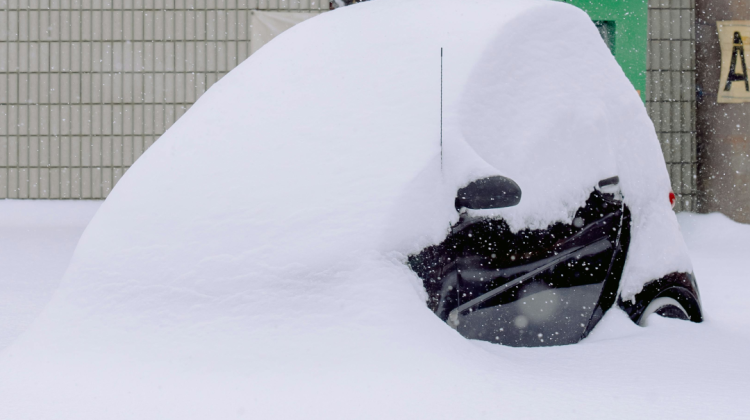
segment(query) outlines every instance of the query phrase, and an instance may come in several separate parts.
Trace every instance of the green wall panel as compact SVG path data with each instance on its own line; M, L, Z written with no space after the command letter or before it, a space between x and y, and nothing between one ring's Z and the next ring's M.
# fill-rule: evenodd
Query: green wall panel
M633 85L640 93L641 99L645 100L648 35L648 6L645 0L605 0L601 1L589 0L562 0L586 11L604 35L611 30L614 25L614 40L613 44L614 54L616 59Z

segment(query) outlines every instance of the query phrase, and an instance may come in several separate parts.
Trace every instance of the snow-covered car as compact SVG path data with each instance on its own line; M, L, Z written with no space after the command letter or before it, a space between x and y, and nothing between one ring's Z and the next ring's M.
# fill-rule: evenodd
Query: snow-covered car
M615 252L614 231L599 231L603 239L573 243L576 231L598 232L599 222L629 217L629 243L617 294L625 303L646 292L651 280L694 271L676 217L667 199L671 186L654 128L639 97L586 13L563 2L528 0L374 0L314 16L278 36L210 87L125 173L87 227L55 295L25 334L0 354L0 418L231 418L235 417L301 419L496 417L499 411L513 418L548 418L566 414L593 418L614 405L621 418L643 415L642 405L618 402L650 397L648 386L679 389L677 370L662 370L656 381L637 373L628 379L608 369L625 359L635 371L660 367L660 363L644 363L654 342L627 337L636 328L621 311L610 310L588 339L623 331L626 336L609 347L583 345L525 351L464 338L428 309L429 296L419 276L408 266L409 256L445 242L459 227L482 235L483 224L462 224L461 220L491 220L493 229L507 225L509 238L525 241L524 232L537 235L538 248L496 257L523 260L529 250L563 252L585 245L592 264ZM497 176L513 180L523 192L518 205L490 209L464 202L465 212L455 212L455 196L476 181ZM586 372L535 381L562 357L579 359ZM587 202L609 205L606 215L587 215ZM598 187L600 181L617 176L622 205L612 184ZM558 228L571 243L554 248ZM688 405L672 404L667 415L684 413ZM585 293L593 307L599 283ZM469 318L458 313L459 329L471 324ZM587 359L606 353L612 358L591 363ZM480 256L490 248L474 240ZM663 328L696 327L688 322ZM563 396L559 383L573 388ZM537 405L539 394L553 398Z
M629 247L631 216L621 194L617 176L601 180L570 223L559 222L543 229L526 229L513 233L503 219L470 215L468 211L516 206L523 194L516 183L506 177L495 176L477 180L458 190L455 205L460 217L445 240L409 257L409 264L420 276L429 295L428 306L442 319L466 337L515 346L548 346L575 343L586 337L618 297L619 285ZM702 322L702 315L698 288L692 273L675 272L648 282L632 300L617 299L619 305L635 323L643 325L652 312L665 317Z

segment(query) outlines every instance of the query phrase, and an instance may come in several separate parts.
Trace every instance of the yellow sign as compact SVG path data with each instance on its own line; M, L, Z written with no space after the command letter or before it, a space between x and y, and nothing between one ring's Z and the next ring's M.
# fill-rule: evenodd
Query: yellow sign
M722 103L733 103L750 102L750 80L748 76L748 64L750 64L750 21L717 21L717 25L721 51L721 73L719 90L717 102Z

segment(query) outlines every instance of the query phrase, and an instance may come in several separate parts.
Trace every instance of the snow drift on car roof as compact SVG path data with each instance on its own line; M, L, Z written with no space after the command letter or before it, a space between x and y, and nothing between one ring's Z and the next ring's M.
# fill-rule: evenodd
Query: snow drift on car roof
M632 244L622 287L631 297L645 281L690 267L667 197L669 183L654 131L641 102L584 13L566 4L531 1L378 0L320 15L283 33L219 81L135 163L112 192L84 234L55 299L25 337L3 354L0 402L33 392L39 385L58 389L71 405L89 410L74 417L111 418L128 400L120 397L131 390L149 390L153 383L172 383L181 403L173 406L187 418L222 407L235 395L257 395L253 412L277 418L309 415L311 406L336 418L337 408L319 396L299 405L281 403L274 392L282 388L303 399L321 387L370 407L358 417L385 418L399 407L399 417L444 415L446 409L409 396L413 389L448 400L454 391L431 373L444 359L454 361L439 372L457 383L484 383L487 387L455 403L461 416L514 389L488 376L486 366L500 363L459 337L426 309L420 280L403 263L406 255L443 239L457 216L453 206L456 189L481 176L499 174L514 178L524 191L520 206L496 212L517 229L569 219L600 179L618 175L634 220ZM126 412L160 401L160 392L139 392ZM201 393L202 382L235 387L225 393ZM376 380L396 366L402 382ZM21 408L25 416L38 409L41 418L55 404ZM441 47L443 52L441 137ZM367 359L367 370L352 368Z

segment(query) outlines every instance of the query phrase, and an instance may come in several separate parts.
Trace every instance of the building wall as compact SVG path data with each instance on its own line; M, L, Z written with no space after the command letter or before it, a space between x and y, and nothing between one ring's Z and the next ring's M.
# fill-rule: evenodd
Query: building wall
M655 127L677 199L675 211L696 211L698 191L697 182L697 171L698 163L696 133L695 72L695 0L649 0L648 40L646 107Z
M314 11L329 9L327 0L322 4L317 0L0 0L0 198L104 198L137 158L214 83L250 54L250 21L253 10ZM648 0L648 44L645 100L658 134L678 201L676 210L695 210L696 180L695 102L694 97L694 0ZM610 9L591 6L592 11L606 16Z
M704 212L721 212L740 222L750 223L750 103L739 103L733 104L716 102L719 85L721 55L717 30L716 21L733 20L750 20L750 0L697 0L697 35L699 41L697 45L698 72L697 77L699 94L697 124L700 141L700 159L699 184L701 193L700 210Z
M136 159L213 84L250 54L250 20L254 10L303 11L320 10L319 0L0 0L0 198L104 198Z

